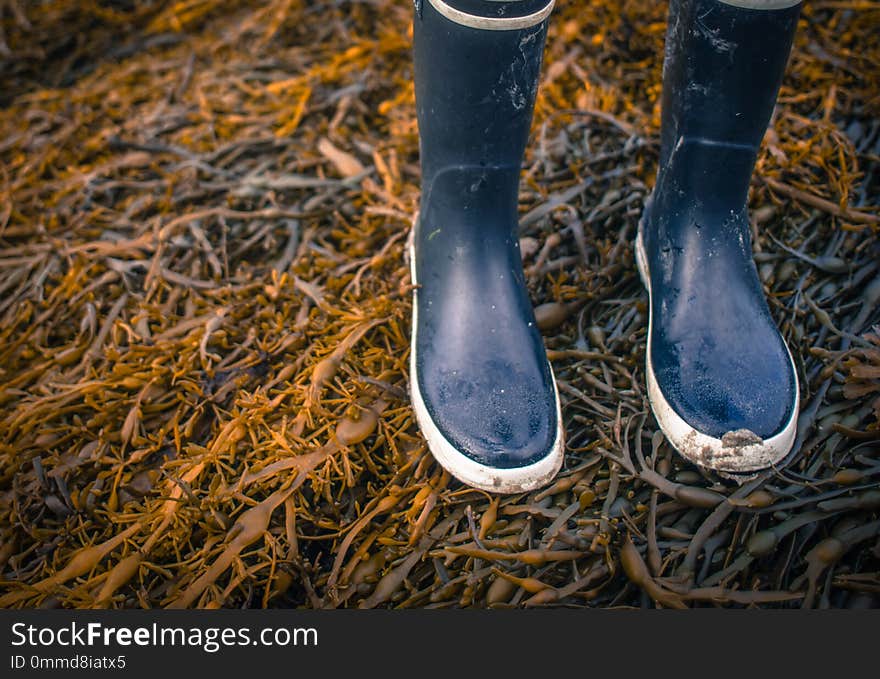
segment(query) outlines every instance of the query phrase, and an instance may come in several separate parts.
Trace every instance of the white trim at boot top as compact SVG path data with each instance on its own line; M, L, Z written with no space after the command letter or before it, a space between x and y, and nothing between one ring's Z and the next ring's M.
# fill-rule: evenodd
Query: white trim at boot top
M477 29L503 31L508 30L517 30L534 26L542 22L550 15L555 4L555 0L550 0L546 7L531 14L520 17L484 17L473 15L457 9L440 0L427 0L437 12L449 20L464 26Z
M743 8L757 10L773 10L790 8L803 2L803 0L717 0L721 3Z

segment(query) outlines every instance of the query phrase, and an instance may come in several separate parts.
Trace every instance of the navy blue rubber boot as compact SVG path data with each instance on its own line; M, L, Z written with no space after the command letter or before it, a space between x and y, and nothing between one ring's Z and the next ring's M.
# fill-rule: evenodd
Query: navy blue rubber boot
M563 463L563 438L559 398L525 284L517 234L517 198L522 159L530 128L546 35L546 25L554 0L502 2L495 0L424 0L417 2L414 29L415 83L421 153L422 189L420 210L411 235L410 249L414 294L410 384L416 419L435 459L454 476L472 487L499 493L525 492L548 484Z
M793 40L801 4L783 0L671 0L664 71L660 164L655 188L643 214L636 245L637 263L651 299L647 359L647 386L652 408L663 433L683 456L701 466L729 473L749 473L774 465L790 451L795 437L799 402L798 378L791 355L771 316L752 256L747 194L759 146L768 125Z

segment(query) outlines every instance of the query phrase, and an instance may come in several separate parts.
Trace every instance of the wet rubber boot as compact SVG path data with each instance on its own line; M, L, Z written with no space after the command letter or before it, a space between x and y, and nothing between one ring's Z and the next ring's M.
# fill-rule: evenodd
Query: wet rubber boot
M419 425L436 460L455 477L473 487L500 493L524 492L545 485L556 475L563 461L563 438L559 398L525 284L518 238L518 190L523 154L529 133L552 0L510 2L467 0L422 0L416 4L414 27L415 87L421 151L422 187L420 209L410 241L412 276L415 285L410 370L412 400Z
M647 352L647 387L652 408L663 433L683 456L701 466L734 474L758 471L780 461L793 446L799 403L798 379L792 357L770 314L752 256L746 197L758 150L773 110L794 35L801 4L783 0L671 0L664 67L660 163L656 185L643 215L636 244L637 263L650 296L650 319Z

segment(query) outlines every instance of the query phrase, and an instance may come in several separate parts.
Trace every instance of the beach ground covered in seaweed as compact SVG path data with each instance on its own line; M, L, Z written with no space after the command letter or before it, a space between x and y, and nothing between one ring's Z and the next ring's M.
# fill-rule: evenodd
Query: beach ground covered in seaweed
M402 249L418 199L419 171L411 60L411 2L185 1L7 2L0 11L0 607L706 607L877 607L880 597L880 3L866 0L809 1L752 184L750 202L757 264L775 317L794 352L803 390L796 448L780 466L740 485L682 462L658 433L644 393L646 298L633 265L633 236L656 170L666 3L627 0L560 3L552 18L541 85L521 186L521 242L527 279L561 391L568 444L564 469L551 487L530 494L494 497L456 483L434 463L414 423L407 390L411 285Z

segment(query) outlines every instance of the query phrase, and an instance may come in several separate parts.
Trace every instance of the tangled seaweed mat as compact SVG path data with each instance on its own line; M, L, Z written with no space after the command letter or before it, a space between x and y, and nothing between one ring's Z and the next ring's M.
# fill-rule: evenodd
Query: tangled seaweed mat
M808 2L777 110L762 149L751 192L756 258L776 318L796 356L804 397L796 450L778 468L739 484L684 464L657 432L643 388L646 300L633 267L632 236L656 167L665 6L648 0L565 3L553 16L540 95L522 183L522 246L527 277L562 392L568 447L565 467L552 487L522 496L493 497L455 483L433 462L415 426L406 390L410 291L402 244L418 199L418 161L410 57L411 6L408 2L322 3L290 0L245 4L210 0L3 4L0 248L0 607L344 607L695 606L862 607L880 604L880 304L880 114L880 2Z

